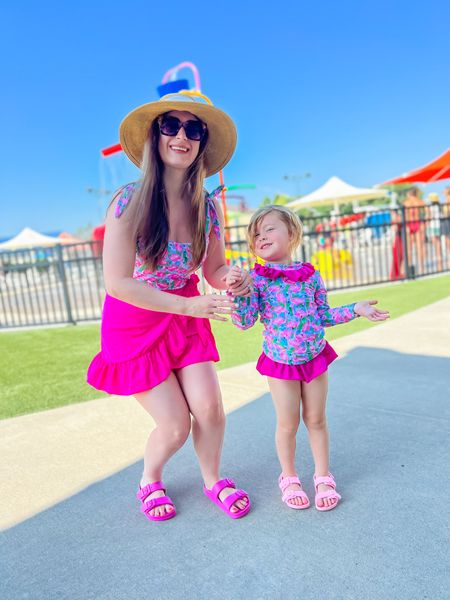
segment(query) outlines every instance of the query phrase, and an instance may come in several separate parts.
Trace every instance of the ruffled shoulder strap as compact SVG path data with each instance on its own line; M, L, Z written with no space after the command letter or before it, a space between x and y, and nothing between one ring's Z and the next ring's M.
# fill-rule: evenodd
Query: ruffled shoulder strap
M211 193L206 193L205 197L206 201L206 232L208 236L212 229L219 240L221 238L221 233L220 222L218 217L216 208L214 200L218 198L224 188L223 184L213 190Z
M129 202L131 198L133 193L137 188L139 184L137 182L133 182L123 186L116 191L115 196L119 195L117 202L115 210L115 218L119 218L123 213Z

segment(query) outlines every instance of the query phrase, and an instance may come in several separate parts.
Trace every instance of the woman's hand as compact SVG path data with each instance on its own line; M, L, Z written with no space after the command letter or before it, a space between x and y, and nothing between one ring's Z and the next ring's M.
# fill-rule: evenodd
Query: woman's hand
M227 275L221 279L226 283L228 292L233 296L240 296L249 297L252 291L252 280L249 272L241 268L237 265L234 265L229 271Z
M361 316L365 317L371 321L383 321L389 318L389 312L375 308L374 305L379 302L376 300L371 300L369 301L363 301L355 303L354 309L355 313Z
M216 294L208 294L205 295L186 298L186 315L198 318L206 318L221 321L227 321L227 319L218 315L225 314L231 314L235 306L234 300L228 296Z

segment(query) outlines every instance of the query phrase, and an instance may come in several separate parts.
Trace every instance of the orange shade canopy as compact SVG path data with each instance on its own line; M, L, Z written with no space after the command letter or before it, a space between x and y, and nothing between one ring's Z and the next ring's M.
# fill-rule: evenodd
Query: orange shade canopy
M381 186L408 183L429 183L450 178L450 147L446 152L433 161L421 167L403 175L380 184Z

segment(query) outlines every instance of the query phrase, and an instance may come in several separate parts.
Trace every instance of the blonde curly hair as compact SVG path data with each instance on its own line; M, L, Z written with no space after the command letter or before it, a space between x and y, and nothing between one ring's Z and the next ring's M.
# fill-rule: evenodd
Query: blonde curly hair
M255 240L257 227L264 217L272 213L276 213L279 218L286 226L291 237L290 248L289 247L291 253L300 245L303 234L303 225L298 216L291 210L285 206L281 205L267 205L257 210L252 216L247 229L247 234L249 246L252 253L256 256L255 249Z

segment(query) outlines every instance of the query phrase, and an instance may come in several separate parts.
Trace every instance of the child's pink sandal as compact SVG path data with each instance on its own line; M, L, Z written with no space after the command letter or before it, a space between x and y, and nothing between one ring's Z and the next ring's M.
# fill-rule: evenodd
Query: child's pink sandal
M216 482L210 491L205 485L203 489L205 495L231 518L236 519L240 518L246 515L250 510L251 505L249 496L244 490L238 489L223 500L220 500L219 495L223 489L229 487L236 488L236 485L233 480L226 478ZM239 509L234 512L230 511L232 507L238 499L243 499L248 498L248 505L243 509Z
M326 511L334 509L337 505L341 497L335 490L336 486L335 480L332 474L330 472L327 476L313 476L316 494L315 495L315 506L317 510L322 511ZM330 506L318 506L318 500L322 500L324 499L335 499L338 501L336 503ZM322 484L332 487L334 489L321 492L318 492L318 486Z
M147 500L146 499L151 493L162 490L165 494L166 491L163 485L162 481L157 481L139 488L139 489L136 495L138 499L142 502L141 511L149 520L156 521L164 521L173 518L176 514L176 510L171 498L165 495ZM150 511L162 505L169 505L173 507L172 512L167 512L163 515L151 515Z
M282 501L290 508L298 510L305 509L310 506L310 501L306 493L303 489L297 490L290 490L286 491L287 487L292 484L296 484L302 487L300 479L296 476L292 477L285 477L282 473L279 477L278 482L280 488L283 493L282 496ZM307 501L305 504L299 505L290 503L290 499L291 500L295 498L301 498Z

